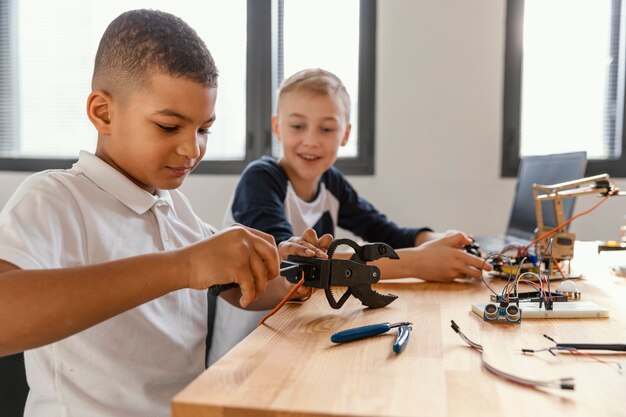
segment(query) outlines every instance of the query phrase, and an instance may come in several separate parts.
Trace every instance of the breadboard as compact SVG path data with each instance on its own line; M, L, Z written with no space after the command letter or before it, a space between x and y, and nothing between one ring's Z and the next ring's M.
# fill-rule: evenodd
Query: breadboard
M558 318L605 318L609 317L609 310L592 302L586 301L573 301L571 302L555 302L553 305L553 310L545 310L545 307L540 308L538 302L520 303L519 306L522 312L522 320L527 319ZM483 316L485 307L488 303L474 303L471 307L473 312L482 318Z
M582 278L582 274L573 274L565 275L565 279L561 274L557 273L553 273L550 277L550 281L561 281L564 279L572 280L570 279L578 279ZM492 271L487 274L488 277L503 279L509 281L511 278L510 274L502 274ZM524 279L535 282L539 281L537 277L529 274L524 276Z

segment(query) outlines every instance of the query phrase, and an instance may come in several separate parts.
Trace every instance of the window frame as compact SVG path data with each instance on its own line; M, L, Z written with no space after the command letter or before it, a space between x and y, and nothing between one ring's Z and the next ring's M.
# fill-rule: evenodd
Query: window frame
M507 0L504 78L502 133L501 177L517 177L520 161L521 103L523 48L523 32L524 0ZM617 78L616 105L616 117L614 128L616 145L621 146L622 152L620 158L612 159L590 159L587 164L586 175L594 175L606 173L615 178L626 177L626 131L623 126L626 115L626 109L624 105L626 97L626 90L624 81L626 70L619 71L620 68L625 68L626 49L624 20L619 16L626 16L626 1L618 0L612 0L612 7L613 13L612 20L611 41L613 45L617 45L619 59L612 62L609 75Z
M283 0L247 0L247 55L246 128L245 155L243 160L220 160L202 161L191 174L210 174L225 175L240 174L248 163L264 155L271 155L272 143L271 117L273 113L273 104L280 77L274 64L281 53L282 42L281 23L278 19L280 8ZM359 175L374 175L375 94L376 56L376 12L377 0L360 0L359 79L359 103L357 111L359 119L357 157L338 158L336 165L344 174ZM64 169L70 167L77 159L43 158L16 158L0 157L0 171L39 171L47 169ZM0 23L7 23L9 38L1 37L0 42L3 51L10 50L13 58L9 62L13 63L8 79L13 81L16 68L15 29L17 0L0 0ZM10 81L0 86L15 91L17 83ZM4 127L13 131L13 135L17 136L18 126ZM17 100L18 95L13 93L13 101ZM12 108L17 109L16 103L12 103Z

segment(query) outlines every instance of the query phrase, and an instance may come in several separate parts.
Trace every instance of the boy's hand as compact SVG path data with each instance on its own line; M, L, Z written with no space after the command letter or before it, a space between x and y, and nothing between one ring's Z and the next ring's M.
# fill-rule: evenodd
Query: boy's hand
M453 232L437 239L424 242L419 247L407 249L399 253L402 261L407 263L409 276L415 276L429 281L444 282L450 282L457 278L470 277L480 279L482 266L488 271L492 269L491 265L483 261L485 260L465 252L462 248L473 241L462 232Z
M188 278L188 287L195 289L204 289L216 284L237 283L241 290L240 304L244 308L264 292L268 281L279 275L279 258L274 239L271 235L240 225L236 225L225 229L205 240L180 250L187 254Z
M328 258L327 251L333 240L333 236L327 233L318 239L315 229L309 228L299 237L293 237L286 241L282 242L278 245L278 250L281 261L285 259L290 255L294 255L308 257ZM308 299L311 295L313 289L310 287L301 286L290 300L301 301Z
M459 233L463 235L468 239L470 239L470 244L472 239L468 237L464 233L456 230L448 230L444 233L438 232L433 232L428 230L424 230L416 235L415 242L416 247L423 243L431 241L440 239L444 237L459 234Z
M290 255L309 257L327 258L327 251L333 240L333 236L327 233L318 239L315 229L309 228L299 237L293 237L286 241L282 242L278 245L278 251L281 260L284 260Z

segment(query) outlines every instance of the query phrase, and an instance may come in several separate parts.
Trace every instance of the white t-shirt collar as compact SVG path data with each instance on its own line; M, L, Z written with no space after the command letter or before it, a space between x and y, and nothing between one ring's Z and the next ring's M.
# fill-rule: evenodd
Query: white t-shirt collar
M160 200L166 202L173 210L173 202L169 191L157 189L156 195L151 194L139 187L124 175L108 164L93 154L82 149L79 154L79 160L73 165L72 170L81 172L95 184L138 214L143 214L149 210Z

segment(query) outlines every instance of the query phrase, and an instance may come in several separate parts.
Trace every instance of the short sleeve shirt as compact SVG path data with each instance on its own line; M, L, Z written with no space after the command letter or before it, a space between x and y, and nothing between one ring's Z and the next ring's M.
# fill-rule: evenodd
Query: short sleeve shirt
M68 417L169 416L171 398L205 369L205 342L207 334L207 296L205 291L185 289L173 292L128 311L63 340L24 353L30 391L24 416ZM23 269L44 269L83 266L187 246L210 236L215 231L195 215L185 197L178 191L159 190L155 195L146 192L113 168L92 154L82 151L77 163L70 170L49 170L32 175L22 183L0 213L0 258Z

